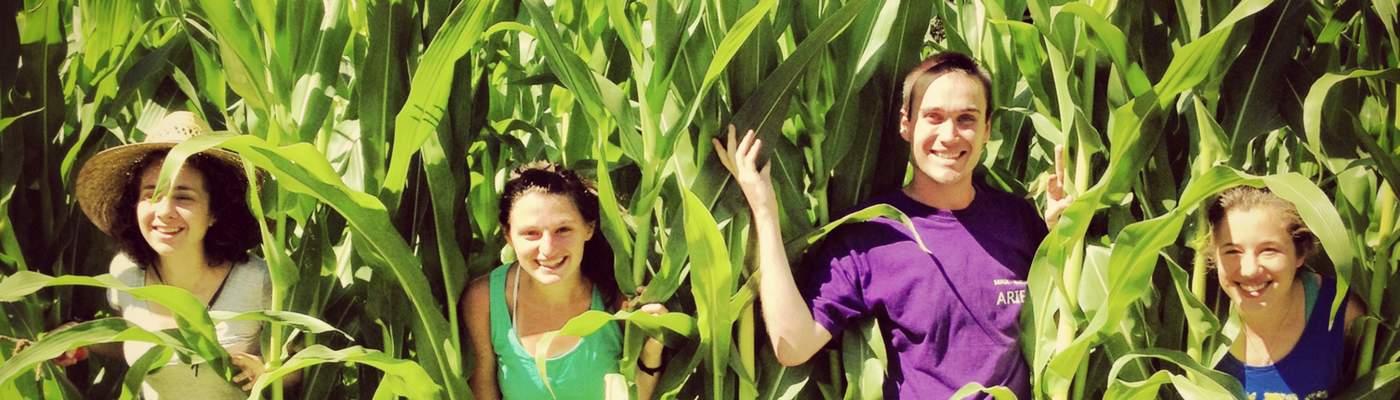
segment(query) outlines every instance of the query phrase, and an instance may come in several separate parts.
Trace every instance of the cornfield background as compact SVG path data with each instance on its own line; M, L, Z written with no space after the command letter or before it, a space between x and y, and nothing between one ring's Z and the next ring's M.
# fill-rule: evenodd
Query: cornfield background
M1211 369L1239 328L1203 263L1200 202L1232 184L1266 185L1297 204L1326 250L1309 265L1331 274L1369 306L1347 397L1392 398L1400 384L1400 290L1396 191L1400 176L1400 47L1395 0L1090 1L456 0L25 0L0 3L0 336L31 339L67 321L88 320L16 354L13 340L0 340L0 398L131 398L150 365L98 359L64 370L44 361L74 346L117 340L149 340L229 374L227 353L211 344L214 320L249 318L271 321L263 349L271 369L253 396L316 398L469 398L466 344L456 306L466 282L509 259L497 222L497 192L509 167L534 159L556 160L596 178L603 203L602 231L614 247L621 290L677 311L664 317L587 313L563 330L579 334L605 320L626 319L623 375L630 378L644 337L663 336L671 354L657 392L664 398L879 398L885 357L878 324L865 323L805 365L786 369L774 359L756 315L747 208L714 156L709 140L729 123L758 131L768 145L790 254L798 255L838 223L898 214L876 207L844 217L872 193L893 190L908 176L907 145L896 135L894 94L905 71L931 52L953 50L971 53L993 72L998 109L979 175L988 183L1037 201L1055 144L1068 146L1074 203L1037 252L1022 322L1036 398L1216 398L1239 393L1239 383ZM179 331L146 332L110 315L101 291L120 285L103 277L114 246L82 216L71 193L77 168L100 149L139 140L168 110L195 110L217 128L249 136L191 141L173 152L184 155L213 145L235 150L271 176L252 207L266 217L260 253L273 271L274 309L238 316L183 312ZM122 289L172 308L195 301L186 294ZM306 372L300 387L285 391L273 383L295 368ZM971 384L966 393L1008 394Z

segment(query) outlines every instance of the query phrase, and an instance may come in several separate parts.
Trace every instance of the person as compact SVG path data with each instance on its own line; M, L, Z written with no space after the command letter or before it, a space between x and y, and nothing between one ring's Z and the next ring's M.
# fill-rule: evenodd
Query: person
M170 148L191 137L212 133L207 124L190 112L178 111L166 115L141 143L128 144L101 151L86 162L77 176L75 192L80 207L94 225L116 241L120 251L110 263L110 273L127 286L167 285L185 289L210 310L244 312L269 308L272 288L266 262L248 253L261 239L256 220L249 210L246 200L249 184L237 155L216 148L190 156L175 175L168 191L158 194L155 189L162 165ZM264 325L256 321L226 321L215 324L218 342L228 351L237 373L231 383L209 369L183 363L173 356L169 363L147 375L142 387L145 399L172 398L243 399L263 370L259 335ZM154 331L178 327L171 312L159 304L138 300L123 291L109 290L108 301L121 317L146 330ZM125 342L120 345L94 346L93 353L123 358L132 364L154 346L143 342ZM66 366L79 361L69 353L55 361Z
M598 198L592 184L571 170L555 164L538 162L515 168L500 197L499 220L516 261L499 267L469 284L462 311L477 362L469 381L475 399L596 399L605 398L605 376L619 371L622 347L622 333L619 324L607 324L590 335L579 337L559 335L541 350L541 342L548 332L560 330L567 321L589 310L609 311L626 308L613 274L613 253L601 233L597 232L600 210ZM650 398L660 371L662 345L654 339L647 340L641 353L636 381L639 398ZM546 386L533 358L541 351L547 352ZM661 304L646 304L639 310L657 315L667 311Z
M1206 213L1211 229L1213 254L1207 257L1216 268L1217 281L1242 320L1241 332L1216 368L1233 376L1241 382L1248 398L1285 398L1314 399L1331 397L1341 388L1346 336L1365 309L1359 298L1336 292L1336 279L1303 268L1307 258L1316 252L1316 240L1293 204L1264 189L1242 186L1227 190L1208 203ZM1333 315L1331 305L1337 295L1349 297Z
M802 286L793 276L784 250L769 166L759 171L756 164L762 144L751 131L736 144L734 126L729 128L728 143L713 142L724 165L734 176L750 206L756 231L760 303L767 333L779 362L789 366L804 363L855 320L872 317L879 321L888 351L888 373L883 388L885 399L944 399L969 382L1007 387L1022 398L1030 398L1029 370L1018 345L1020 308L1025 298L1027 272L1037 247L1072 198L1064 194L1063 154L1057 149L1056 175L1051 178L1046 214L1042 217L1024 200L974 181L973 172L989 135L993 106L990 76L968 56L950 51L926 59L904 79L899 135L910 144L910 159L916 171L911 182L899 191L878 196L867 202L890 204L908 216L930 252L921 251L912 233L900 223L882 218L843 226L829 235L807 259Z

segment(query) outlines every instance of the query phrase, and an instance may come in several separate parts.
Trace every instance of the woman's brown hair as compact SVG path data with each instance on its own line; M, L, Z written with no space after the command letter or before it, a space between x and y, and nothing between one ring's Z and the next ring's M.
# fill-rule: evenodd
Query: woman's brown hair
M203 240L205 256L210 265L237 264L249 261L248 251L262 242L256 218L250 212L247 202L248 182L243 172L216 158L197 153L185 160L184 167L197 169L203 176L209 196L210 216L217 222L208 229ZM163 162L168 151L151 151L135 163L116 205L116 214L113 220L111 231L116 240L120 251L125 254L141 268L148 268L155 265L159 258L140 231L137 223L135 209L140 196L141 173L145 168Z
M1217 196L1208 203L1206 209L1206 217L1211 228L1211 244L1217 245L1215 232L1225 218L1228 212L1249 210L1264 207L1278 211L1286 224L1296 253L1295 256L1300 259L1305 259L1313 255L1316 250L1317 239L1302 219L1294 204L1274 194L1266 188L1257 188L1249 186L1241 186L1229 189Z
M515 202L525 194L538 192L566 196L571 200L587 223L599 230L600 203L593 183L580 176L574 171L554 163L538 161L523 165L513 170L501 193L498 220L502 227L509 231L509 217ZM585 243L584 254L580 267L584 276L595 285L609 309L615 305L620 293L613 270L613 251L601 232L596 231L591 239Z

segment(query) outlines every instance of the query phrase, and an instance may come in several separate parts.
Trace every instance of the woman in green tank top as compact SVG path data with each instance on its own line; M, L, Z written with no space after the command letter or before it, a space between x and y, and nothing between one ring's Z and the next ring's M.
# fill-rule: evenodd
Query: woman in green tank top
M558 336L544 348L542 337L561 328L567 321L589 310L613 311L624 306L612 272L612 251L601 234L595 234L599 218L599 201L590 183L570 170L550 163L533 163L515 169L501 194L499 220L518 261L499 267L468 285L464 311L476 361L469 383L476 399L601 399L614 392L626 397L625 385L605 385L605 376L619 371L623 338L619 324L609 324L585 337ZM636 389L639 398L650 398L656 384L662 344L649 338L642 351ZM546 373L542 377L533 356L545 351ZM654 314L667 312L661 304L647 304L639 309Z

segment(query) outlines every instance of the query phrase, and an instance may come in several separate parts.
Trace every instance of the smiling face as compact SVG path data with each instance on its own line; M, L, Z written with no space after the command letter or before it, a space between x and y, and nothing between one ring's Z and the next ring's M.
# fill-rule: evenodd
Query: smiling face
M507 241L515 251L517 261L521 268L538 283L548 285L563 281L570 281L581 278L580 265L583 259L585 243L594 235L594 226L585 219L569 196L538 191L531 191L516 197L510 211L507 237Z
M161 257L181 255L202 254L204 236L215 222L210 210L210 197L203 174L197 168L182 168L174 181L172 190L158 198L153 197L161 166L161 162L151 162L141 170L139 185L139 196L136 205L136 220L139 231L154 252Z
M1285 304L1293 288L1296 274L1304 261L1295 247L1289 224L1281 211L1269 206L1253 207L1229 210L1214 229L1215 256L1218 264L1217 275L1221 287L1232 300L1244 311L1258 311Z
M916 184L930 184L971 189L971 177L988 136L987 102L982 83L975 77L959 71L950 71L933 79L913 113L901 123L901 136L911 144L911 160L921 173L914 177Z

